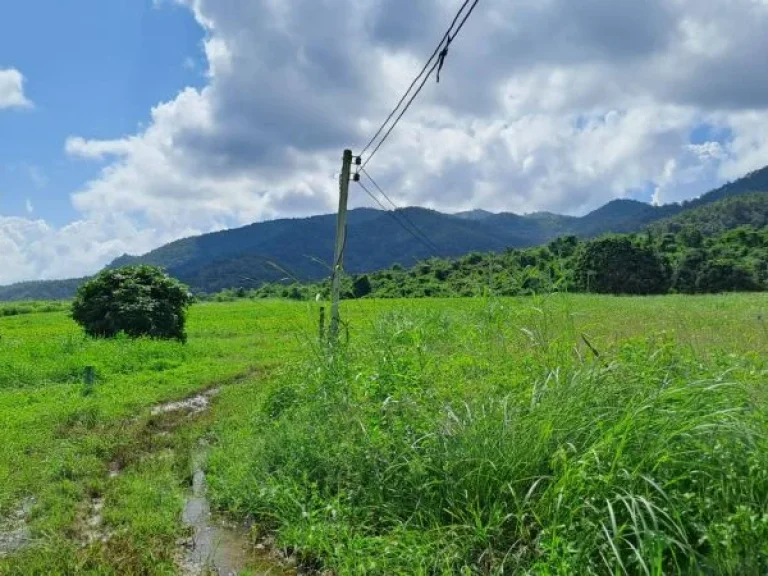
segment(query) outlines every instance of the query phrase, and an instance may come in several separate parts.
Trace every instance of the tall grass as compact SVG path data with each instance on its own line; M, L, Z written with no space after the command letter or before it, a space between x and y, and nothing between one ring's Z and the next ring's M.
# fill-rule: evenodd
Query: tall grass
M711 353L702 357L667 334L624 340L601 351L577 330L567 300L531 301L525 308L490 298L481 305L459 310L386 312L369 332L332 351L318 349L310 362L288 371L260 396L248 422L223 426L218 431L220 445L210 459L211 490L219 506L254 518L308 564L319 563L340 573L393 574L475 573L596 574L657 574L680 573L757 574L768 572L768 450L765 401L766 362L758 357Z

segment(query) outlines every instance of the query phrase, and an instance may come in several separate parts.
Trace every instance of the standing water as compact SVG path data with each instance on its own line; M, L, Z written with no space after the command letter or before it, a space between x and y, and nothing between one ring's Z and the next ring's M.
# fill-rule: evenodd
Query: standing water
M31 535L27 523L27 519L34 503L34 498L26 498L11 514L7 519L0 518L0 559L25 548L31 543Z
M285 567L272 555L254 548L249 533L245 528L228 525L212 517L209 502L206 496L206 478L202 467L203 453L198 453L193 456L193 482L191 492L186 502L182 518L184 523L193 529L193 536L181 564L182 572L187 575L216 574L223 576L235 576L241 573L282 576L295 575L296 571Z

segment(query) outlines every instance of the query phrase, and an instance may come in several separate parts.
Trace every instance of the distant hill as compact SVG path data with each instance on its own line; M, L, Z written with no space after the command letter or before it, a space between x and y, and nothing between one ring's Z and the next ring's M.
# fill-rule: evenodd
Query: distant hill
M698 230L706 236L716 235L741 226L751 226L758 229L768 226L768 192L754 192L731 197L726 197L714 203L699 205L694 208L690 208L673 217L655 222L650 227L655 233L676 233L685 228L693 228Z
M454 215L463 219L470 220L481 221L486 219L495 215L495 213L491 212L481 209L474 209L474 210L459 212L454 214Z
M688 201L682 202L682 208L686 210L715 202L727 198L753 192L768 192L768 165L764 168L754 171L735 181L724 185L703 195L698 198Z
M0 301L19 301L42 300L58 300L67 299L73 297L78 287L87 278L80 278L78 279L73 279L49 281L35 281L18 283L13 285L0 287Z
M421 208L405 208L392 213L366 208L350 210L345 269L351 273L362 273L391 267L395 262L407 266L432 255L446 257L459 256L472 252L502 251L511 247L521 248L543 244L559 236L574 235L585 238L611 232L622 233L640 231L652 223L687 216L689 225L702 226L713 219L700 209L718 201L754 192L768 192L768 166L684 204L656 206L633 200L614 200L582 217L564 216L545 212L523 215L475 210L451 215ZM302 281L321 279L328 276L334 248L335 214L298 219L281 219L175 241L141 256L124 255L110 264L112 268L137 263L148 263L163 267L197 291L213 292L232 287L255 287L265 283L292 277ZM71 297L81 280L24 283L0 288L0 300L49 299ZM720 224L731 228L742 220L736 201L729 209L734 217ZM401 224L421 230L431 242L416 240ZM437 255L430 249L429 243L440 249Z

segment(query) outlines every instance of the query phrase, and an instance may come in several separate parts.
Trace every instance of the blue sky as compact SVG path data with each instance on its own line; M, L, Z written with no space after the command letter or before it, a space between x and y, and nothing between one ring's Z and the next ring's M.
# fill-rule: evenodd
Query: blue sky
M93 273L123 253L141 254L177 238L273 218L333 212L336 201L340 151L366 143L434 48L462 0L26 0L2 4L0 15L0 285L23 280L70 277ZM662 203L686 200L768 164L768 75L760 74L768 48L768 0L546 0L483 0L450 50L439 84L430 81L368 169L399 206L420 205L448 212L480 208L493 211L585 213L613 199L629 197ZM353 187L351 206L370 205L369 198Z
M0 115L0 215L27 215L27 199L32 203L34 215L60 226L76 218L69 195L98 173L100 165L67 157L64 146L65 141L71 134L85 134L93 138L112 138L135 133L139 125L148 123L151 108L158 103L172 99L182 87L203 85L205 66L201 43L204 33L188 9L170 3L154 6L152 0L78 0L71 2L48 0L26 0L4 3L0 20L0 68L13 66L23 72L26 79L25 93L35 108Z

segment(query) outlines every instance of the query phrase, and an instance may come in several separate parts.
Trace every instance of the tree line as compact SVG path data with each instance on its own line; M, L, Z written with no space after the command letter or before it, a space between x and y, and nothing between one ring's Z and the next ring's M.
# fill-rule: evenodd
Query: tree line
M693 225L675 226L675 233L656 226L635 234L609 235L585 241L572 235L561 237L542 247L507 250L501 253L473 253L457 258L433 258L407 268L397 264L385 270L346 277L343 282L343 298L363 298L466 297L490 294L505 296L513 296L554 291L636 295L677 293L696 294L738 291L760 291L768 289L768 227L743 226L708 236ZM284 298L305 300L328 296L328 281L312 283L269 283L251 291L244 288L228 290L212 296L202 295L202 299L267 298Z

